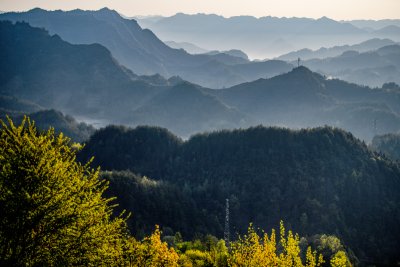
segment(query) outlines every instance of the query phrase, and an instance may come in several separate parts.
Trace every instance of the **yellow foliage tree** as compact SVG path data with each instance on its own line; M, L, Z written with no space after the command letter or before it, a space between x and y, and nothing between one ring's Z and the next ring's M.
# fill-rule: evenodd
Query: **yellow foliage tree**
M201 267L214 266L210 253L207 251L202 251L194 249L190 249L185 252L186 253L181 255L179 262L180 266L185 266L190 267L188 266L197 267Z
M306 261L304 265L301 259L299 243L299 238L297 234L295 235L290 231L286 234L283 222L280 223L280 246L277 245L275 232L273 229L270 236L265 233L260 237L254 229L252 225L249 226L247 235L240 237L238 241L232 243L231 248L231 252L228 258L229 266L235 267L278 266L287 266L312 267L321 266L323 260L321 255L317 256L316 252L312 252L311 248L307 248Z
M175 244L177 251L179 255L179 266L188 267L228 267L227 259L228 255L228 250L225 244L225 240L218 240L217 238L207 234L204 241L197 240L190 242L179 242Z
M262 238L258 235L251 224L248 229L248 234L244 235L243 237L239 237L239 240L231 244L231 252L228 258L229 266L235 267L246 266L277 266L279 259L276 253L276 246L275 233L273 229L270 238L265 232Z
M61 134L56 136L53 129L40 134L29 119L24 118L20 126L15 126L9 118L8 125L1 120L0 145L0 209L1 213L0 228L0 266L106 266L123 264L123 240L126 234L126 226L125 219L120 217L111 219L112 210L111 199L101 197L107 186L105 182L98 179L99 170L92 170L88 164L83 165L75 161L76 149L71 147L70 140Z
M339 251L331 258L330 263L332 267L348 267L352 266L348 259L348 258L345 252L343 251Z
M179 257L173 248L168 248L167 243L161 241L161 232L157 225L156 228L152 235L144 238L141 242L131 239L128 261L130 266L145 267L174 267L178 266L178 261Z

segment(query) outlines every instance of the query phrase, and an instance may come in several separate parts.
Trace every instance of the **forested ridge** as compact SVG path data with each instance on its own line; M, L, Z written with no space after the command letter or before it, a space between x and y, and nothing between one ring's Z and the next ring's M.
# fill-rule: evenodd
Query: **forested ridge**
M250 223L246 234L239 236L231 241L227 239L223 240L209 234L191 241L184 241L181 234L177 231L173 237L162 233L157 225L152 233L142 238L132 236L127 227L127 220L130 214L113 210L115 198L103 194L109 189L109 180L118 181L112 173L106 173L99 179L99 169L90 168L90 161L82 164L76 161L76 154L81 148L80 144L74 143L62 134L56 134L53 128L39 132L32 121L25 117L17 127L8 116L6 124L1 120L0 137L0 209L2 217L0 221L0 266L147 266L151 267L204 266L226 267L257 266L297 266L301 267L330 266L351 266L349 254L336 236L322 235L308 241L284 226L283 220L279 224L279 235L274 229L270 232L265 232L256 228ZM134 181L145 189L149 189L161 186L161 182L121 172L121 182L127 185ZM138 216L137 220L144 220ZM176 198L174 203L179 203Z
M134 129L110 126L96 132L86 144L78 158L85 159L94 156L93 164L109 171L103 175L110 183L110 195L117 196L121 208L133 212L133 217L142 218L150 223L139 222L148 225L159 224L171 233L181 232L185 239L208 233L222 237L224 223L225 199L229 197L232 233L244 233L250 221L257 227L277 227L279 220L283 219L289 227L304 236L326 233L338 236L355 254L363 263L392 263L398 261L399 239L400 168L398 164L369 150L365 144L343 130L327 127L294 131L281 128L254 127L247 129L220 131L195 135L185 142L164 129L153 127L138 127ZM134 233L142 234L146 227L127 221ZM126 172L114 172L128 170L139 175ZM170 199L179 199L178 204Z

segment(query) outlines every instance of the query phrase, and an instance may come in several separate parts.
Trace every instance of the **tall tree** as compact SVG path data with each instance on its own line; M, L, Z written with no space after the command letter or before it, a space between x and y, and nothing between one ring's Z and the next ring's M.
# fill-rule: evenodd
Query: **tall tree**
M69 266L73 265L90 266L119 265L123 259L124 236L126 235L126 225L125 220L122 216L111 218L112 208L110 203L113 199L101 196L107 187L107 182L98 179L99 170L91 169L88 164L81 164L76 162L75 158L77 146L71 143L69 139L60 134L56 137L53 128L44 133L38 133L33 123L25 117L20 126L15 126L10 118L6 124L1 120L0 142L0 266L52 266L56 265Z

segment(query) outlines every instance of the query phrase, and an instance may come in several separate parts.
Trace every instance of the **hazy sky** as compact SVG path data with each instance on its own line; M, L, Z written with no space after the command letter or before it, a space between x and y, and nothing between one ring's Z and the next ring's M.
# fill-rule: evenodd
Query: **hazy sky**
M0 0L0 11L24 11L35 7L39 7L52 10L57 9L68 10L78 8L92 10L107 7L128 16L141 15L161 15L168 16L180 12L193 14L196 13L215 13L226 17L238 15L250 15L258 17L265 16L292 17L305 17L318 18L324 16L339 20L362 19L380 19L387 18L400 19L400 0L40 0Z

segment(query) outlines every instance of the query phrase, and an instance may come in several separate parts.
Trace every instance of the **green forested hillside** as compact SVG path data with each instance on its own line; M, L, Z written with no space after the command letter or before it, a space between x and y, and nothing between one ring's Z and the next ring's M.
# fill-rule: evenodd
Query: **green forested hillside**
M161 223L162 228L164 235L168 236L174 235L178 230L188 238L194 238L194 233L211 234L216 235L214 228L215 221L211 220L205 211L200 209L198 205L191 196L181 190L181 188L166 181L159 181L151 179L145 176L140 176L128 171L106 171L101 174L102 178L110 182L110 186L106 194L108 197L118 196L118 203L121 205L116 208L117 214L128 208L132 215L132 219L127 222L134 236L142 238L153 230L155 224Z
M131 199L126 197L126 183L133 187L140 183L126 175L117 174L111 185L112 193L121 198L121 207L131 211L139 217L149 219L149 225L157 223L174 231L181 231L185 237L191 237L197 233L212 233L221 236L223 232L225 199L230 198L232 233L244 233L249 221L263 228L275 227L281 218L303 236L325 233L338 236L351 248L362 262L395 262L398 258L400 230L400 169L398 164L381 157L368 149L366 145L346 132L328 127L295 131L278 128L255 127L244 130L222 131L196 135L184 142L160 128L143 127L132 129L117 127L108 127L95 133L88 142L80 155L81 160L95 155L94 165L102 165L103 170L129 170L150 177L159 186L141 186L142 206L153 205L154 214L149 214L151 209L141 210L136 207L133 193ZM168 199L178 197L183 204L178 207L179 215L171 215ZM193 220L182 219L182 224L171 221L170 216L181 218L193 218ZM207 218L198 225L195 221L205 213ZM180 194L175 194L169 188L179 189ZM206 232L201 231L206 220ZM157 194L157 201L152 198L152 194ZM166 189L160 189L165 183Z
M59 111L53 110L42 110L28 115L34 121L37 128L41 130L46 130L50 127L53 127L57 133L62 133L70 138L75 142L83 142L89 139L89 138L95 131L94 127L83 122L79 122L69 115L65 115ZM22 119L21 117L16 119Z
M250 223L247 234L228 242L211 235L198 236L192 241L184 241L179 232L174 233L170 227L163 227L163 233L157 224L152 234L139 239L130 234L126 224L142 229L139 235L146 231L154 210L164 209L170 213L158 212L157 220L173 222L179 226L186 224L190 226L197 225L199 220L207 224L213 223L203 209L202 213L207 216L199 217L198 207L176 188L165 183L125 172L106 172L99 179L99 169L92 169L89 163L81 164L76 161L76 153L81 149L62 134L56 135L54 130L38 131L30 119L25 117L17 127L9 117L6 123L0 119L0 194L0 208L1 212L0 229L0 266L145 266L158 267L199 266L231 267L254 266L310 267L315 266L351 266L352 253L345 248L337 237L329 235L321 235L300 239L299 235L286 227L282 220L279 224L279 235L274 230L269 234L260 231ZM129 215L115 211L115 194L124 193L118 201L124 206L128 206L138 211L134 224L127 222ZM181 204L185 204L194 213L187 213ZM208 230L208 225L202 231Z

